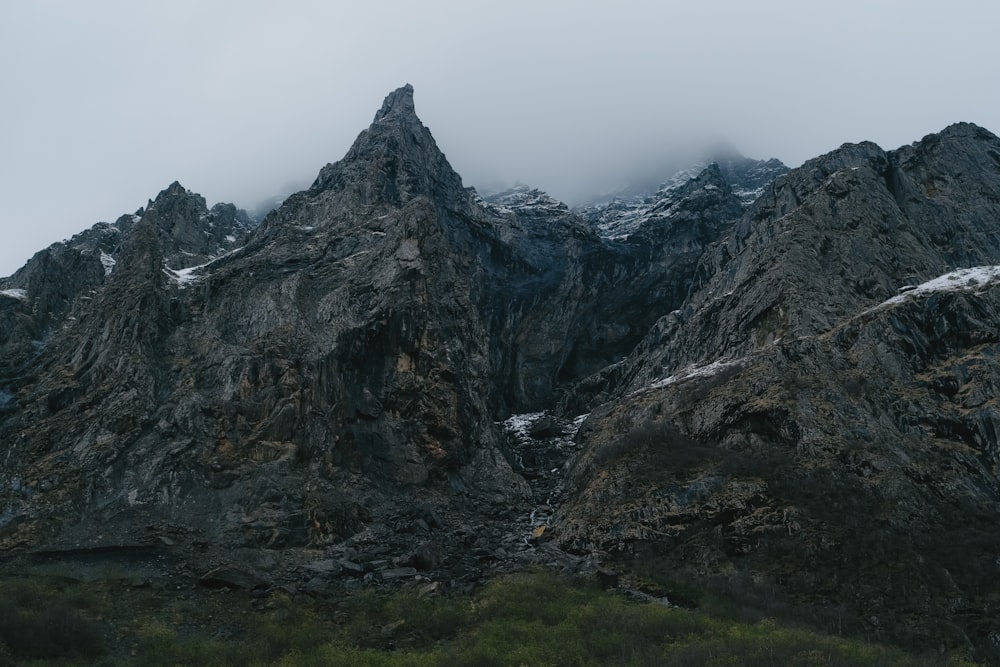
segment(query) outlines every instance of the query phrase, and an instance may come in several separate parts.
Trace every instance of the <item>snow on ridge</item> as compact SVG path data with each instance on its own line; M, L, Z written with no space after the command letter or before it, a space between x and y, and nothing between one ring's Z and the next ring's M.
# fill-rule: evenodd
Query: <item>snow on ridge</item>
M216 262L241 250L242 246L213 258L209 261L203 264L176 270L164 265L163 272L182 289L192 284L196 283L206 276L201 274L202 270Z
M743 206L748 207L751 205L762 195L766 188L766 186L761 186L755 189L733 188L732 192L740 201Z
M707 162L697 162L687 168L678 171L659 186L654 194L655 197L661 197L677 190L696 178L711 164Z
M173 280L181 289L200 280L202 276L196 274L197 271L207 265L201 265L182 269L175 270L165 266L163 270L165 274Z
M709 163L697 163L690 167L679 171L659 186L653 194L644 194L627 197L614 197L606 203L582 208L582 212L592 211L599 212L595 221L597 233L604 238L614 240L622 240L630 236L645 222L655 216L665 218L674 214L683 200L677 198L678 191L699 176ZM708 190L718 187L710 184L701 189Z
M703 366L692 365L684 368L674 374L657 381L650 385L648 389L656 389L671 385L680 382L699 377L708 377L719 373L729 368L740 366L743 362L743 358L727 358L725 359L719 359Z
M941 292L965 292L977 290L995 283L1000 282L1000 266L980 266L968 268L962 268L942 275L916 286L905 286L899 289L901 293L864 312L870 312L902 303L913 298Z
M495 209L502 214L515 211L532 214L545 213L562 213L568 211L566 204L557 200L544 191L522 184L518 184L513 187L502 192L483 197L476 196L481 203L485 203L486 207Z
M26 290L14 288L12 289L0 290L0 296L11 298L26 302L28 301L28 294Z

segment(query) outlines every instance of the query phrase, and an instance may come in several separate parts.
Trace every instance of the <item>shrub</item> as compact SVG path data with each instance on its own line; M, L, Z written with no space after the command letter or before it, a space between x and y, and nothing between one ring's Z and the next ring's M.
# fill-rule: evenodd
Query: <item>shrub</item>
M95 623L83 617L80 612L61 600L32 601L38 608L23 608L10 599L1 599L0 604L0 642L14 658L47 659L99 656L104 652L104 642L100 627Z

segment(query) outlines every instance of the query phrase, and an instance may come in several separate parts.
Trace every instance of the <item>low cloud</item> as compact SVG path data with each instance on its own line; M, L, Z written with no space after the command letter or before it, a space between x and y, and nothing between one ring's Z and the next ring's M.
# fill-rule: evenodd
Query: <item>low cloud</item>
M467 184L486 187L525 181L570 202L648 171L667 170L708 145L724 140L749 157L777 157L792 166L848 141L872 140L890 149L964 119L1000 131L1000 90L991 85L1000 47L991 32L1000 9L969 1L941 4L840 2L816 8L789 1L700 5L627 1L611 7L567 3L383 3L372 7L315 2L217 4L187 1L156 4L48 2L0 5L0 83L6 95L0 113L5 142L0 154L1 276L11 273L35 251L103 219L134 210L175 179L213 201L232 201L249 208L292 183L309 183L323 164L339 159L370 120L387 92L406 82L414 83L417 111Z

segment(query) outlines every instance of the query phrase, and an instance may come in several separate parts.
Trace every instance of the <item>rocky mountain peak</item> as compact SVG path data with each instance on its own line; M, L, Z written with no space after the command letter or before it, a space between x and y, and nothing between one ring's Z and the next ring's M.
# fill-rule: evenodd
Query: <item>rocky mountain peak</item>
M987 141L993 143L1000 143L1000 139L990 131L982 127L970 122L957 122L948 126L935 135L941 137L961 137Z
M493 205L518 212L522 214L529 214L533 213L544 216L554 212L565 213L569 210L566 204L555 199L545 192L524 184L517 184L511 188L501 192L484 195L483 200Z
M155 202L159 202L173 197L186 196L192 194L186 188L177 181L173 181L168 187L160 192L157 196Z
M464 190L460 176L453 170L431 134L416 115L413 100L413 87L408 84L389 94L368 129L361 133L343 159L322 169L309 191L328 191L359 199L365 205L387 204L395 206L421 196L442 201L448 200L453 207L464 207L472 200Z
M413 94L414 90L412 85L407 83L403 86L395 90L385 97L382 107L376 114L373 122L375 123L395 117L397 118L404 117L417 120L413 98Z
M178 227L197 220L208 213L205 197L190 192L175 180L165 189L160 192L147 206L143 217L150 220L155 220L164 231L171 233Z
M609 201L577 209L578 213L593 226L597 233L606 238L622 240L642 229L661 228L672 220L673 215L682 210L690 212L723 206L726 210L713 218L718 222L726 222L738 218L745 208L752 205L772 180L788 169L776 159L766 162L730 155L705 164L698 163L675 174L654 192L624 198L616 197Z
M124 230L128 233L133 223L139 219L156 227L164 259L171 268L178 269L199 265L236 247L253 225L247 213L231 204L220 203L209 209L203 196L187 189L175 180L155 197L138 216L127 216L121 221Z

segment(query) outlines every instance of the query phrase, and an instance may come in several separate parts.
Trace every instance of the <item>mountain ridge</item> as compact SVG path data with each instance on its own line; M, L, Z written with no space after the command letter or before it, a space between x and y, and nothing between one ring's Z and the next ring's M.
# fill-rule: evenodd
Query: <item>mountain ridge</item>
M289 197L255 226L231 204L213 207L175 182L139 211L50 247L0 284L0 439L5 449L0 475L0 547L7 553L156 549L203 578L221 566L244 573L244 581L334 593L360 573L370 583L400 579L475 580L525 564L552 562L584 572L598 562L628 571L650 567L695 578L754 581L810 612L836 606L855 632L919 647L973 648L988 658L997 602L994 521L1000 512L996 345L997 289L992 272L953 272L954 268L1000 264L1000 139L973 124L958 124L891 152L870 143L849 144L787 172L772 162L715 163L633 207L580 214L528 186L482 198L462 182L415 113L412 85L393 90L341 160L324 166L310 187ZM328 563L320 582L305 574L317 562ZM969 540L962 554L951 548L965 529Z

